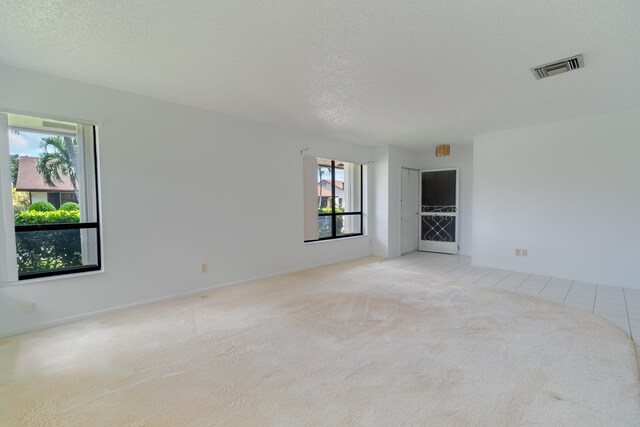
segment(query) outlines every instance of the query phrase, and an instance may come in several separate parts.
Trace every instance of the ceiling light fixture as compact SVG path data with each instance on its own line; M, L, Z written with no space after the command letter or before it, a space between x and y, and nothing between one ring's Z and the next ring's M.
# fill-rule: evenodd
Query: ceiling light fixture
M436 157L448 157L450 154L450 145L448 144L439 144L438 146L437 144L435 151Z

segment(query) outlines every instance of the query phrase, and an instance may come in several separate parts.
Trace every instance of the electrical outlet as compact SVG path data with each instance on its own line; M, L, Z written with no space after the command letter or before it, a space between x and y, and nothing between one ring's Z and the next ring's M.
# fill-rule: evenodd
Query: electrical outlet
M202 263L201 266L201 273L207 273L208 269L208 267L206 263Z
M515 251L515 256L522 256L522 250L520 248L516 248Z
M528 249L522 249L522 256L526 256L524 257L528 256Z
M34 306L33 302L24 302L20 304L20 306L21 310L26 313L26 312L30 312L33 310Z

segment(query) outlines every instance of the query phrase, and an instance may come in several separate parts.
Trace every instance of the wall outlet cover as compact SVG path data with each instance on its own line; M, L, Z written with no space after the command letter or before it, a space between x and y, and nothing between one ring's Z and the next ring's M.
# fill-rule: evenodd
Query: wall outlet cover
M30 312L33 310L34 306L33 302L22 302L20 305L20 307L23 312Z

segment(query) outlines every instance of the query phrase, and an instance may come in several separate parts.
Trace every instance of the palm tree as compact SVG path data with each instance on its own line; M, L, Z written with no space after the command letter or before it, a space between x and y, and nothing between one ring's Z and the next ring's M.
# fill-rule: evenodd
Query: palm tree
M77 139L66 136L62 137L58 136L51 136L42 139L41 144L42 151L36 165L37 171L43 176L45 183L51 187L56 187L56 183L62 183L61 174L69 177L73 186L77 201L78 200L77 173L78 168L77 147Z

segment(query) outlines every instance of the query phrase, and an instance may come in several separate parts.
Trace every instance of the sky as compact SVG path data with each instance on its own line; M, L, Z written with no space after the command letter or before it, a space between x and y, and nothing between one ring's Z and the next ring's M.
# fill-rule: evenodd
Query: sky
M21 156L27 156L38 157L40 152L40 144L41 140L45 135L20 131L19 134L9 133L9 140L10 154L18 154Z
M323 168L319 168L318 175L318 182L320 182L320 169L324 170L323 171L322 179L330 181L331 179L331 169L326 167L321 167ZM335 171L336 177L336 181L344 181L344 171L345 170L336 168Z

